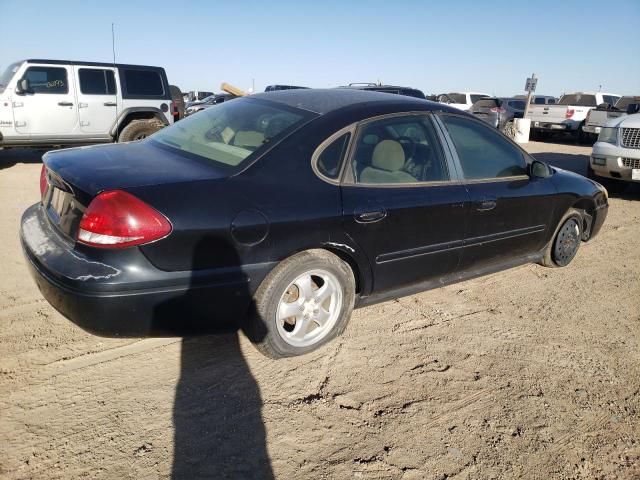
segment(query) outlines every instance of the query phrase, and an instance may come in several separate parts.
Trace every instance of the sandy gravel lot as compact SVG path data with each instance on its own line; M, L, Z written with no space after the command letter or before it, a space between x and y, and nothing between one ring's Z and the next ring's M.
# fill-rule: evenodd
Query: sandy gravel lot
M621 479L640 478L640 187L611 199L609 217L599 237L583 246L571 266L560 270L531 265L356 311L344 336L320 351L302 358L274 361L262 357L240 334L188 339L113 340L90 336L59 315L43 300L25 268L17 236L20 213L38 199L39 152L0 150L0 477L9 479L154 478L405 479L500 479L504 478ZM531 142L526 148L551 163L583 172L590 147Z

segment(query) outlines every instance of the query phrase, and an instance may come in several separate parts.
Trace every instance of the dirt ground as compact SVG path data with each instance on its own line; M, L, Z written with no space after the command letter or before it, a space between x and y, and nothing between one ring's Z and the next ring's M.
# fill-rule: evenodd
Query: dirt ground
M599 237L583 246L570 267L555 270L531 265L356 311L344 335L318 352L299 358L275 361L264 358L240 334L191 339L104 339L87 334L55 312L42 298L24 266L17 230L22 210L38 200L39 152L0 150L0 477L9 479L154 478L405 479L623 479L640 478L640 187L611 198L609 217ZM525 147L546 161L584 173L589 147L532 142Z

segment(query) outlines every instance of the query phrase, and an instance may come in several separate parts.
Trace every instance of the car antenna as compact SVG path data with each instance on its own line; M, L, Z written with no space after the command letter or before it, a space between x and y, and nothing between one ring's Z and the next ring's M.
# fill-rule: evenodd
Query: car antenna
M114 22L113 21L111 25L112 47L113 70L114 78L114 87L116 87L116 91L114 92L115 98L115 112L116 134L116 139L118 132L117 124L118 116L118 99L116 83L115 79L117 71L116 66L115 38Z

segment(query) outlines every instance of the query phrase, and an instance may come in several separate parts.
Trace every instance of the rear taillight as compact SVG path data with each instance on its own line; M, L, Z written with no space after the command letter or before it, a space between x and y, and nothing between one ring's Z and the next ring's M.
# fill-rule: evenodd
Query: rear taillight
M106 248L120 248L145 244L165 237L171 233L172 228L170 223L162 214L131 194L120 190L101 192L93 199L84 213L79 226L78 237L78 242L92 246Z
M494 113L505 113L506 111L506 109L502 107L492 107L490 111Z
M171 101L171 110L173 113L174 114L178 113L177 105L175 101Z
M568 119L572 117L574 115L575 111L574 109L567 109L566 112L565 117Z
M40 182L39 187L40 185L41 199L45 195L47 188L46 168L44 164L43 163L40 175Z

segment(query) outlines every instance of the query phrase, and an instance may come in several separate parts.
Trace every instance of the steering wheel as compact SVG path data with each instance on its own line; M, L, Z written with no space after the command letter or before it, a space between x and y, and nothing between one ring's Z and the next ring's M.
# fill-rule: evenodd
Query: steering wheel
M410 153L406 155L407 159L407 160L412 159L416 152L416 150L417 146L415 141L410 137L406 136L400 136L396 138L396 142L397 141L402 144L406 144L410 145Z

